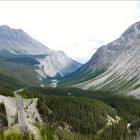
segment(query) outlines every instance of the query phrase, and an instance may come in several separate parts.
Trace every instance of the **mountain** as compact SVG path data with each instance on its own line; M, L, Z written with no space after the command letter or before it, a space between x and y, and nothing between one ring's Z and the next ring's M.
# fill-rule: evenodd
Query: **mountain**
M139 95L140 88L140 35L140 22L137 22L128 28L119 38L108 44L100 47L88 62L79 69L74 76L71 76L70 79L79 84L76 84L75 86L83 89L106 90L121 92L125 92L130 91L134 94L135 92L135 95ZM75 80L72 78L76 77L75 78Z
M66 56L64 52L60 51L52 51L54 52L45 57L40 59L40 58L37 59L39 63L37 66L38 66L38 69L35 70L43 76L41 77L45 77L47 75L51 77L55 77L58 78L62 76L62 77L69 74L73 72L82 66L81 65L81 64L73 60Z
M39 54L47 54L51 52L52 52L52 50L48 48L47 47L36 40L32 38L26 33L23 30L19 29L13 29L8 26L4 25L2 26L0 26L0 51L4 51L11 52L13 54L30 54L34 55Z
M44 45L38 41L29 36L29 35L22 30L20 29L13 29L8 26L4 25L2 26L0 26L0 61L6 61L14 63L21 63L21 64L30 66L35 72L39 80L45 79L48 77L52 77L59 78L71 73L78 69L80 66L81 68L81 64L73 60L65 55L64 52L60 51L56 51L52 50ZM1 65L0 68L1 70Z

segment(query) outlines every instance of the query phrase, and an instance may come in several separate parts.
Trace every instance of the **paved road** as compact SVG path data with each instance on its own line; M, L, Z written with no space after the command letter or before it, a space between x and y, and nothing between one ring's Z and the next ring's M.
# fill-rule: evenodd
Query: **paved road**
M16 100L17 107L18 109L18 119L20 127L21 133L24 133L27 127L26 124L24 116L24 110L22 100L21 98L17 93L22 91L24 89L21 89L13 92L15 96Z

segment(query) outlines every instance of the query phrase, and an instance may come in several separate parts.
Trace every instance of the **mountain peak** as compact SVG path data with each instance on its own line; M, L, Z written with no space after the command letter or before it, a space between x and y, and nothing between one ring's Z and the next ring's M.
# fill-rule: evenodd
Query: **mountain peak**
M17 29L9 27L11 26L5 25L1 25L0 27L0 31L2 31L3 29L3 31L16 32L20 32L21 34L21 32L25 34L27 34L21 29Z
M6 25L2 25L1 24L0 29L10 29L10 27Z
M2 25L1 27L0 25L0 51L7 50L5 51L13 52L15 54L36 54L34 55L39 54L47 54L51 52L51 49L48 48L44 45L38 41L29 36L28 34L21 29L17 29L11 28L10 27L6 25Z
M7 30L13 30L25 32L21 29L17 29L9 27L11 26L6 25L2 25L1 24L0 29Z
M22 56L27 55L33 55L35 56L31 59L37 61L37 65L35 67L35 71L39 74L40 80L42 77L46 78L46 76L53 77L59 75L63 76L67 74L71 73L75 70L79 68L82 65L67 57L63 51L56 51L52 50L44 45L38 41L34 39L25 32L23 30L19 29L10 28L10 27L6 25L2 25L1 27L0 25L0 53L3 54L15 54L19 56L22 55ZM39 56L42 55L42 57Z
M133 37L137 37L137 35L140 35L140 21L138 22L137 22L131 25L122 35L122 37L129 37L129 38Z
M99 48L89 61L85 64L79 69L79 72L76 72L76 78L78 74L78 80L74 83L81 83L77 85L75 86L81 88L86 89L92 89L96 90L99 89L115 91L123 92L124 91L134 90L135 88L139 88L140 90L140 60L139 62L140 56L140 22L137 22L132 25L117 39Z

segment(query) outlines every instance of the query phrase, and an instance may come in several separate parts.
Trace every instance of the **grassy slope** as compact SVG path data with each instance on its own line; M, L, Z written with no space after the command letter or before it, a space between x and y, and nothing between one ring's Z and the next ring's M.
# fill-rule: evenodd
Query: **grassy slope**
M0 73L9 77L11 77L15 78L26 85L35 85L39 83L39 80L37 79L37 75L32 66L28 66L23 64L19 64L11 62L4 61L0 61Z
M60 82L61 83L57 83L60 85L63 86L68 86L83 82L84 82L91 79L96 77L97 76L98 76L104 72L105 72L105 69L97 70L93 71L89 70L91 71L83 71L81 72L79 68L78 70L71 74L63 78Z
M1 74L0 72L0 87L6 87L4 88L8 87L6 88L11 88L11 89L15 87L19 88L24 85L22 84L24 83L20 83L18 79L12 76L8 76L4 74Z

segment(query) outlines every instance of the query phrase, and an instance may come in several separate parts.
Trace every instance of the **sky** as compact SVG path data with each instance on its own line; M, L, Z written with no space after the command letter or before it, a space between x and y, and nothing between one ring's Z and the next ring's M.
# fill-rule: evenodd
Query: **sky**
M7 25L13 28L22 29L26 32L31 36L41 42L48 47L54 50L62 50L70 57L82 63L87 62L100 46L104 45L116 39L132 24L140 20L140 1L124 1L0 1L0 25Z

